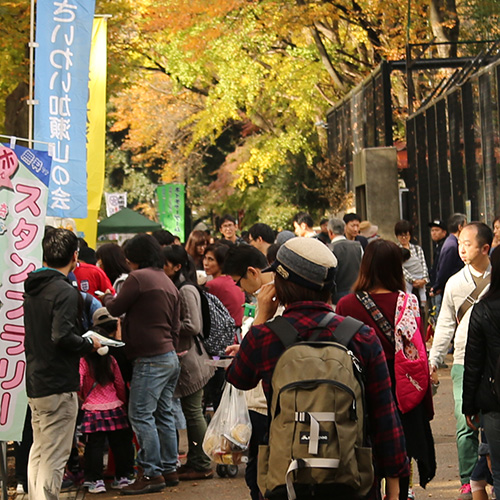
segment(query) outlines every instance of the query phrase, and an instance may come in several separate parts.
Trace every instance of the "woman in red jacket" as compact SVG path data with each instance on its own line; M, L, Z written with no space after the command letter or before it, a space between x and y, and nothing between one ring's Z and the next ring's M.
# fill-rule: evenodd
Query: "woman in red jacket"
M394 341L394 329L398 299L406 289L403 273L401 249L394 243L381 238L370 243L366 248L361 264L358 278L353 287L354 292L340 299L336 308L336 313L345 316L349 315L374 328L381 342L385 353L393 387L393 392L396 397L396 381L394 371L395 348ZM434 444L430 424L433 414L430 383L423 401L410 411L400 414L405 436L408 456L415 459L418 464L420 483L423 488L434 476L436 467ZM400 478L400 500L413 498L409 483L409 478ZM383 330L381 325L385 323L387 328Z

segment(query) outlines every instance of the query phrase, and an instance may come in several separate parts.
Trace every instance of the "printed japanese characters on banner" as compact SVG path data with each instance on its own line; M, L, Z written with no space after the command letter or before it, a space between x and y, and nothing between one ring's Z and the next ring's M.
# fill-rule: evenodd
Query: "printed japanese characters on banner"
M0 349L0 441L21 440L27 403L25 391L25 372L23 302L24 282L29 273L42 265L42 252L41 243L44 233L48 188L51 164L51 159L47 153L17 146L13 149L0 144L0 253L2 274L0 278Z
M169 231L173 234L177 236L183 241L185 230L185 185L173 183L163 185L157 187L158 206L159 220L163 228Z
M87 196L86 141L89 61L95 0L58 0L54 1L37 2L37 12L36 25L42 28L36 32L35 85L35 140L55 144L52 153L53 162L49 188L48 215L59 217L85 218L87 214Z
M107 217L109 217L115 213L119 212L123 208L127 207L127 195L126 191L121 193L105 193L106 211Z

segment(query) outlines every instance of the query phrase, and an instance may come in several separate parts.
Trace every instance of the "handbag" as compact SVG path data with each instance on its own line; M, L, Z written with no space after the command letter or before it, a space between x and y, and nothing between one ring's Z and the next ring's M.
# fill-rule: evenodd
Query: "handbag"
M399 292L395 313L394 330L390 325L367 292L358 292L356 295L363 305L372 316L378 327L386 337L391 338L395 349L394 365L396 402L401 413L406 413L413 409L422 402L429 387L430 377L426 350L419 327L420 314L417 298L412 294ZM362 301L357 294L364 296Z

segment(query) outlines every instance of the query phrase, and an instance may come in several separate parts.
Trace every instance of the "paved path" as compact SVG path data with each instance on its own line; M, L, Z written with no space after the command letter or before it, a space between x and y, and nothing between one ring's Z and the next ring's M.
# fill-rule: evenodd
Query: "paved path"
M450 368L440 370L440 377L441 383L437 394L434 399L435 409L436 414L432 424L438 464L437 474L435 478L428 486L426 490L417 485L414 489L418 500L430 498L434 500L456 500L460 486L457 457L455 442L455 422L453 414L453 407L452 384L450 376ZM246 500L250 498L243 476L243 470L244 466L240 466L238 476L234 478L216 478L212 480L193 482L182 482L175 488L166 488L163 492L145 495L133 496L121 496L115 491L111 490L104 494L93 495L80 491L74 491L61 495L61 499L76 500L95 498L96 500L135 498L143 500L161 500L165 499L180 500ZM451 356L447 356L447 362L451 367ZM17 498L23 500L24 495ZM417 477L415 483L419 483Z

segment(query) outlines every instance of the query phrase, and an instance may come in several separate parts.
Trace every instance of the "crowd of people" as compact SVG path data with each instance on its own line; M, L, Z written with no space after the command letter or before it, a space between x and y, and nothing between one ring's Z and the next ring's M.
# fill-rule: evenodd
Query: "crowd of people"
M453 352L452 373L460 486L457 500L487 498L487 484L491 484L500 499L500 385L495 381L500 350L500 306L500 253L495 251L500 218L494 220L494 230L480 222L467 222L465 214L452 214L447 224L437 219L428 223L433 250L427 257L415 239L410 221L395 221L394 235L379 236L377 226L352 213L320 220L317 231L309 213L299 212L292 221L293 230L274 231L268 224L257 223L240 233L237 220L228 214L217 219L219 237L200 227L192 231L184 245L168 231L134 235L122 245L103 243L95 251L69 230L47 227L43 243L43 267L31 273L25 283L26 379L29 408L23 439L16 451L16 471L21 489L37 500L58 498L61 488L80 481L92 493L103 493L108 486L126 495L158 492L183 480L208 480L214 476L211 460L201 448L207 427L207 408L217 409L225 382L245 391L252 427L245 477L252 500L288 497L286 480L275 488L271 477L258 478L259 445L272 447L274 417L273 373L286 347L271 320L280 318L293 328L295 341L338 341L345 316L361 321L346 344L364 375L366 444L372 451L371 477L366 492L348 481L335 498L405 500L414 498L412 460L417 465L419 482L423 487L435 476L437 465L430 422L433 417L433 393L439 385L438 371L448 351ZM331 480L319 481L311 471L306 474L296 470L297 498L331 498ZM231 324L230 339L216 352L207 342L208 329L215 330L214 306ZM188 448L184 463L179 460L179 432L186 427ZM206 362L222 353L234 359L227 370ZM245 316L245 303L256 306L253 320ZM83 465L78 458L78 446L85 446ZM103 458L110 448L107 471ZM274 461L272 448L266 460Z

